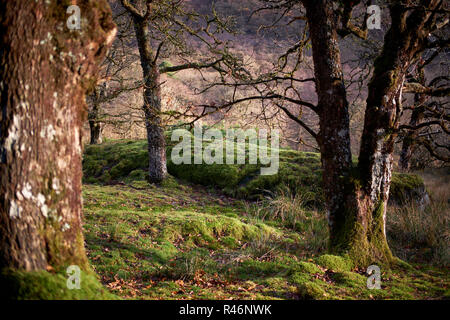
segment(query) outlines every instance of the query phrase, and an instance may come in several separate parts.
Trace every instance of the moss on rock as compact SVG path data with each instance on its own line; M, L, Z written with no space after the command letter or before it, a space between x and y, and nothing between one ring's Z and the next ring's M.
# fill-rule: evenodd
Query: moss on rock
M426 190L423 179L419 176L414 174L397 173L393 173L390 191L390 199L395 203L400 205L410 201L414 200L418 202L422 202L424 197L426 194Z

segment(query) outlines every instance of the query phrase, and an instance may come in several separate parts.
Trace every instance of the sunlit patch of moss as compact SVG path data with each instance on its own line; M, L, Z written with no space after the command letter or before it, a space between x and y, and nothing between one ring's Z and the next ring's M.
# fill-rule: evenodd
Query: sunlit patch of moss
M248 155L245 164L214 164L187 164L175 165L170 159L171 150L173 144L170 140L170 134L166 131L166 135L169 140L167 149L168 157L167 165L169 173L175 177L183 180L202 185L216 187L231 196L249 199L260 199L267 195L272 196L281 187L288 187L293 194L309 192L312 196L309 204L320 208L324 201L321 189L322 172L319 153L303 152L281 148L279 156L280 162L277 174L264 176L260 174L261 164L248 164ZM100 145L86 145L83 160L83 178L86 183L109 183L113 181L124 181L130 183L134 181L145 180L147 176L148 162L147 142L143 140L118 140L114 141L108 141ZM391 199L398 202L415 195L423 184L417 176L405 174L394 174L391 189ZM173 179L164 183L174 183ZM245 145L246 153L249 145Z
M352 261L349 259L344 257L327 254L326 254L316 258L315 261L317 264L325 268L335 271L349 271L352 269L353 265Z
M91 300L118 299L118 297L112 294L102 286L94 274L81 271L80 276L80 289L69 289L67 285L68 276L62 272L52 273L45 271L37 271L29 272L13 270L3 270L0 275L0 296L2 299L25 300Z
M327 294L323 288L319 283L312 281L308 281L306 282L300 283L298 287L298 295L300 299L310 300L314 299L315 300L325 299L327 295Z
M90 184L84 185L83 190L86 223L84 227L89 259L104 284L113 283L118 280L138 284L138 299L317 299L403 299L444 298L449 281L445 270L431 267L417 270L415 264L394 263L389 270L382 267L382 290L368 290L365 283L366 275L352 271L352 265L344 257L324 255L315 258L310 251L311 236L305 232L310 228L302 219L295 228L289 228L277 218L272 221L260 219L250 215L245 202L232 200L212 188L192 185L184 181L170 178L167 184L155 186L139 180L146 169L145 162L143 168L127 173L122 179L126 184L112 185ZM106 154L114 151L114 147L97 158L116 159L116 155ZM122 148L136 148L136 142L121 142ZM298 156L297 151L288 151L285 156L291 160ZM130 298L127 290L113 292L123 297ZM141 152L146 153L146 144L139 142ZM306 217L315 219L307 209ZM110 170L105 166L102 176Z
M390 190L390 197L398 204L404 204L413 200L422 200L423 195L426 191L423 179L419 176L414 174L396 173L393 173L391 185Z
M311 274L320 273L322 273L321 269L317 267L314 263L302 261L298 263L297 268L301 271Z
M341 272L338 272L333 274L333 279L336 283L344 285L347 287L363 289L367 286L367 277L366 277L354 272L345 271Z

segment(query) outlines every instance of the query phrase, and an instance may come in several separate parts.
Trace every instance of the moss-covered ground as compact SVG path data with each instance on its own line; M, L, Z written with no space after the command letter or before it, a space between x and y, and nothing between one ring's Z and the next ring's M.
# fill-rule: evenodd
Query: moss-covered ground
M362 270L354 269L351 263L343 258L309 251L307 233L292 230L279 221L262 221L246 214L246 207L243 203L219 194L210 193L197 187L174 183L166 187L145 186L143 182L139 190L124 185L104 186L88 184L84 186L86 246L91 264L105 286L113 293L123 298L142 299L370 299L439 299L449 296L448 287L450 283L447 269L441 269L415 264L402 263L388 270L382 270L382 290L369 290L366 285L367 277Z
M261 163L249 164L248 145L245 145L246 153L245 164L192 164L174 164L170 159L173 143L168 138L168 170L171 175L182 180L221 190L226 195L249 200L261 199L267 196L271 196L281 188L287 189L294 194L308 194L308 204L319 208L323 202L323 197L321 189L321 166L319 153L301 152L288 149L279 149L279 169L276 175L260 175ZM98 145L87 145L83 161L84 181L88 183L108 183L120 181L128 182L138 180L145 180L148 163L147 142L143 140L117 140ZM394 202L400 203L418 194L425 189L423 181L418 175L394 173L391 186L391 197ZM224 151L224 160L226 152Z
M343 258L326 254L324 244L319 240L326 238L326 224L323 212L304 202L305 207L295 220L287 214L292 208L271 203L279 210L274 213L270 206L264 209L258 208L259 204L237 199L219 189L192 184L172 177L161 186L147 184L141 164L145 167L145 142L115 142L86 148L84 196L85 238L89 260L104 286L113 294L126 299L444 299L450 297L448 268L402 262L389 268L381 267L382 277L381 290L367 290L367 276L364 270L355 269L350 261Z

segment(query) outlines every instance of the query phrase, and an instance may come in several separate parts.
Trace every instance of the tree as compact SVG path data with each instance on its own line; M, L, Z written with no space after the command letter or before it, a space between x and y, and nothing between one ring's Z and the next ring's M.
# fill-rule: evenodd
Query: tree
M183 0L168 0L156 1L148 0L131 2L127 0L121 0L122 5L132 17L133 25L139 53L140 61L143 73L144 101L143 108L147 133L149 160L149 182L154 183L159 183L167 177L166 154L166 148L162 118L161 87L160 74L175 72L188 69L216 68L218 72L225 73L218 65L225 60L224 55L226 51L218 50L218 46L222 45L221 41L214 37L214 32L220 32L228 30L227 23L222 21L216 16L206 22L206 26L201 26L199 31L188 25L184 21L194 19L195 14L187 13L182 8ZM157 62L164 48L170 45L183 54L190 53L186 51L183 34L187 34L198 39L208 46L209 50L217 53L219 57L206 62L189 62L174 66ZM213 44L203 39L201 33L205 33L209 37L213 39ZM209 29L217 20L217 26L215 31Z
M109 7L105 1L84 0L77 1L81 15L81 30L69 30L66 24L69 17L66 13L67 7L63 2L31 1L0 1L0 64L0 92L2 107L0 138L0 230L0 269L9 268L28 271L54 269L72 264L86 269L88 264L84 249L82 230L81 167L81 128L85 113L85 92L95 81L94 77L100 63L113 40L116 30Z
M439 10L442 5L442 1L421 1L417 7L410 1L398 2L393 0L389 6L391 25L385 36L383 50L374 62L374 70L368 86L368 93L358 166L352 166L349 130L348 107L338 44L333 5L333 1L314 1L308 0L304 2L310 32L315 70L320 126L318 141L321 151L324 181L324 190L326 195L330 229L330 248L333 252L350 254L357 264L366 265L374 261L388 262L393 259L386 240L385 230L386 210L392 173L394 141L398 131L400 115L402 108L402 93L406 75L411 63L425 48L429 34L435 30ZM346 5L351 6L357 5L356 1Z
M450 162L450 146L446 142L450 133L448 126L450 119L447 104L448 102L441 98L448 96L450 92L447 74L442 74L442 71L448 72L447 68L443 67L438 74L434 74L433 80L427 82L425 72L425 68L436 60L445 59L445 57L440 57L443 50L441 41L433 41L430 50L428 50L419 58L415 68L408 78L406 83L404 92L414 94L413 104L404 108L406 110L410 110L409 122L399 126L402 145L399 161L399 167L406 172L410 169L411 159L414 153L419 147L423 147L432 159L436 159L443 162ZM444 144L439 143L438 136L441 136Z
M384 38L383 48L374 61L372 74L366 89L368 94L358 164L353 166L350 139L350 130L348 94L344 76L338 37L352 36L364 39L368 36L365 12L371 1L289 0L261 1L266 4L262 10L278 10L285 16L295 17L291 20L306 21L308 30L280 59L281 67L265 75L231 83L236 89L245 88L247 92L252 86L257 94L234 100L216 108L228 108L234 104L252 100L268 101L282 110L316 139L320 150L323 173L323 182L330 233L330 251L339 254L348 254L357 265L363 266L373 262L392 262L392 255L387 243L385 231L386 211L392 172L394 143L399 131L405 80L411 65L428 45L431 34L448 22L439 23L439 19L446 13L443 2L438 0L406 1L387 1L391 22ZM301 51L311 42L314 78L298 78L295 73L303 56ZM310 126L294 114L287 105L295 105L299 108L307 108L318 115L318 130ZM314 81L317 98L317 103L305 101L296 86L309 81ZM364 18L359 24L353 21L352 15L358 7ZM288 63L289 56L295 53L296 57ZM284 71L286 66L292 66L291 72Z
M133 112L130 112L127 107L123 112L111 112L107 106L117 105L126 92L128 100L131 93L142 88L142 79L138 79L130 76L130 71L138 59L134 52L134 48L135 42L133 37L134 32L130 26L129 18L125 15L119 2L115 1L109 1L113 14L113 18L118 30L114 41L107 55L101 65L96 86L92 93L87 96L88 112L88 121L90 132L90 144L99 144L103 141L102 137L105 126L108 125L116 131L130 131L126 127L132 123ZM138 112L142 111L139 107Z
M128 67L130 63L129 58L132 55L121 47L119 50L117 42L122 42L115 40L107 57L102 64L97 83L91 94L87 96L88 112L88 120L90 131L90 144L101 144L103 141L103 131L105 124L111 124L118 128L120 124L130 122L126 119L130 117L130 113L126 111L118 114L114 114L107 112L103 105L108 103L112 103L118 97L125 93L129 93L138 89L142 86L140 82L132 83L132 79L125 78L122 74Z
M91 105L88 112L88 118L90 130L90 144L101 144L103 141L102 133L103 129L101 119L101 103L104 98L105 100L105 95L107 88L106 83L102 83L100 86L95 88L93 93L90 98L91 98Z

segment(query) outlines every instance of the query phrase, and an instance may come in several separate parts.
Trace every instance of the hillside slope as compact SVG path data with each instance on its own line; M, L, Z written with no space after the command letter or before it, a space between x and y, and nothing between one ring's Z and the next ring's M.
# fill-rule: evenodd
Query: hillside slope
M208 188L181 182L171 178L162 186L151 185L140 179L139 169L133 169L125 179L126 183L111 180L105 182L111 185L97 184L84 184L85 240L91 264L105 286L113 293L128 299L437 299L449 297L448 288L450 281L447 270L423 265L401 262L389 268L382 267L382 290L368 290L366 286L367 277L363 270L355 269L350 262L344 258L324 254L327 235L326 221L324 212L300 207L298 202L290 208L296 215L295 223L281 215L259 214L261 208L250 203L234 199ZM109 155L116 153L121 142L98 147L109 147ZM85 180L91 178L85 170ZM114 172L104 164L103 169ZM136 147L135 142L127 145Z

